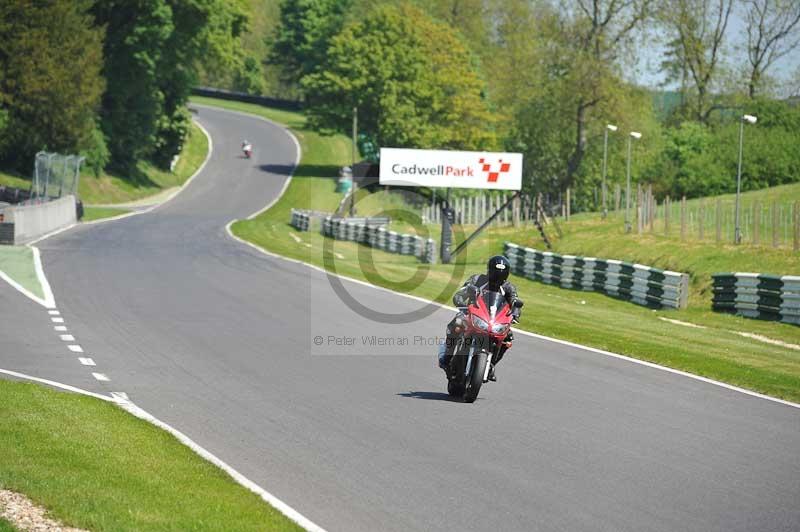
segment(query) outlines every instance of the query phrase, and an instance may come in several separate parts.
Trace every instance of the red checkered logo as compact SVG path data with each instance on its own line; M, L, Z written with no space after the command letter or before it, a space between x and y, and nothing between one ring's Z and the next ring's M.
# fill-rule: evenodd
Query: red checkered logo
M503 162L501 158L496 165L486 162L484 158L480 158L479 162L482 166L482 170L487 176L487 182L497 182L500 175L509 172L510 168L510 163ZM493 169L494 165L497 169Z

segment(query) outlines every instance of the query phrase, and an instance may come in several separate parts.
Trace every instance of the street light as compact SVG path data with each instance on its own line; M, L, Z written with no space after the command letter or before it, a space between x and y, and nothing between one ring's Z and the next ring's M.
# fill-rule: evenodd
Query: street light
M617 126L611 124L607 124L604 133L604 148L603 157L602 180L602 217L604 220L607 216L607 187L606 183L607 163L607 154L608 134L608 130L613 132L618 129Z
M631 139L634 138L638 140L641 138L642 134L638 132L632 131L628 137L627 156L627 166L626 189L626 202L625 225L626 233L630 233L632 229L630 218L630 210L631 178L630 174L631 160Z
M743 139L744 123L747 122L754 125L757 121L757 116L744 114L740 121L740 140L737 177L737 187L735 209L735 236L734 238L735 244L740 244L742 239L741 237L740 218L740 204L741 182L742 157L743 149Z

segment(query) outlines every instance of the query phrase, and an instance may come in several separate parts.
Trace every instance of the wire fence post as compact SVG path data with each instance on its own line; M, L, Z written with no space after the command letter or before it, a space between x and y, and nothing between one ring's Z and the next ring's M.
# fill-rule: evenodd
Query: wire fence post
M777 206L777 202L773 201L771 206L772 212L772 248L778 248L779 231L778 233L779 223L779 212Z
M717 199L716 206L715 220L716 222L716 238L715 240L718 245L722 239L722 204L721 199Z
M758 246L760 243L760 232L761 210L761 206L760 201L756 200L753 205L753 236L752 240L754 245Z
M798 252L800 249L800 201L795 201L793 205L793 251Z
M701 242L704 238L704 233L705 211L705 205L702 197L699 202L698 215L698 236Z
M681 200L680 207L680 236L682 242L686 239L686 198L684 195Z

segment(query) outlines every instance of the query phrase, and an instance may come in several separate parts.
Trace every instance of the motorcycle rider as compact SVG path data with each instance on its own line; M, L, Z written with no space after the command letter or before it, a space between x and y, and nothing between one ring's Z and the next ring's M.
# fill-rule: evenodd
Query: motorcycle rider
M247 156L248 152L252 152L252 146L250 142L246 139L242 142L242 150Z
M518 299L516 287L511 283L507 281L510 271L510 263L505 256L499 255L490 258L487 263L487 274L476 274L470 277L456 293L453 298L454 304L459 307L467 306L484 289L500 292L505 298L512 310L512 323L517 323L520 315L521 300ZM444 349L440 351L439 360L439 366L446 371L453 354L457 341L462 331L464 314L460 311L447 326ZM495 366L502 358L513 340L513 333L509 331L497 355L492 361L489 373L489 380L496 381ZM515 304L518 300L520 304Z

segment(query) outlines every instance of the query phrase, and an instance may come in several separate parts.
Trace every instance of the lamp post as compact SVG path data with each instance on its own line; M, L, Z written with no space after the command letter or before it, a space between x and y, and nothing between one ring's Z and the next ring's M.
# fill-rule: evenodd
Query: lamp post
M757 116L744 114L740 121L740 139L737 176L737 186L735 208L735 231L734 240L735 244L740 244L742 239L740 223L740 205L741 183L742 158L743 150L743 134L745 121L751 124L757 123Z
M352 140L351 162L352 178L350 195L351 193L351 198L349 212L350 217L355 216L355 196L357 187L355 177L356 152L357 148L357 107L353 107Z
M604 220L607 216L607 187L606 183L607 167L607 156L608 134L608 130L613 132L618 129L617 126L611 124L607 124L604 133L604 147L603 156L602 179L601 194L602 192L602 217Z
M642 135L638 132L632 131L628 137L627 156L626 195L625 232L630 233L632 229L630 218L630 210L631 180L631 176L630 172L631 166L631 149L632 139L640 139Z

